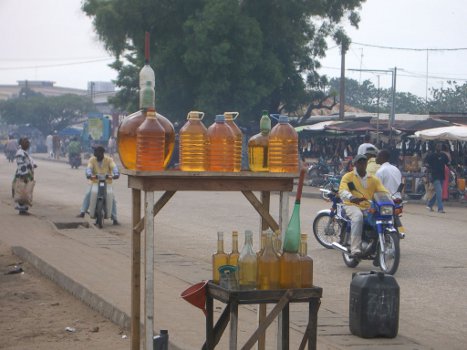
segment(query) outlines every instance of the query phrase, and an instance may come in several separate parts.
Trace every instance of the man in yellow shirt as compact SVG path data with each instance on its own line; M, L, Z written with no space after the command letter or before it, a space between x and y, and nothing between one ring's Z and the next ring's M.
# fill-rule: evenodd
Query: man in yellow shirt
M363 210L367 209L371 206L368 200L371 200L375 192L388 192L377 177L367 174L367 156L360 154L354 158L354 170L347 173L342 178L339 188L339 194L344 204L345 211L351 222L351 255L358 258L361 254L361 239L363 227ZM353 183L354 186L349 187L349 183Z
M86 177L90 180L92 176L101 175L111 175L113 179L118 179L120 174L117 166L111 157L105 155L105 149L101 146L97 146L94 150L94 156L90 158L86 170ZM91 186L89 188L84 198L81 209L80 213L77 217L84 217L88 209L90 204ZM117 216L117 212L115 196L113 198L111 218L114 225L118 225Z

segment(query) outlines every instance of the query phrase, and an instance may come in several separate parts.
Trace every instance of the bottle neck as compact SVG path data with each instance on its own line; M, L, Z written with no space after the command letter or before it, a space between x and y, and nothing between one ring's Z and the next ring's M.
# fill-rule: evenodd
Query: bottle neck
M223 239L218 239L217 244L217 253L224 253L224 244Z
M248 236L245 236L245 242L244 246L242 250L242 253L254 254L253 249L253 240L251 234L250 236L246 235Z
M232 240L232 253L238 253L238 237L237 235L233 235Z
M306 256L308 254L307 249L307 243L303 241L300 244L300 251L299 249L300 256Z
M272 234L273 233L268 233L266 236L266 238L264 250L265 252L268 251L274 252L275 251L273 243Z

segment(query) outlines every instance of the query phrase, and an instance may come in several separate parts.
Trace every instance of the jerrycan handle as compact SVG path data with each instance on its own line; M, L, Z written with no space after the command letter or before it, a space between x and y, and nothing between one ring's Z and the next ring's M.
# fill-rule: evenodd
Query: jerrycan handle
M191 118L189 117L198 117L199 120L202 120L204 117L205 113L200 111L190 111L187 115L187 120Z
M224 117L226 117L228 115L232 115L232 120L234 120L238 117L239 113L240 112L224 112Z

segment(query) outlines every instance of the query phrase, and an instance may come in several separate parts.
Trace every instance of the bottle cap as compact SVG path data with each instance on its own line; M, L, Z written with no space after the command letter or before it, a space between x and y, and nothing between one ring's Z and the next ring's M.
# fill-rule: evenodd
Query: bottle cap
M225 122L225 119L224 115L216 115L215 120L215 122L219 122L221 123Z
M278 122L281 123L288 123L289 119L288 121L288 116L284 115L280 115L279 118Z

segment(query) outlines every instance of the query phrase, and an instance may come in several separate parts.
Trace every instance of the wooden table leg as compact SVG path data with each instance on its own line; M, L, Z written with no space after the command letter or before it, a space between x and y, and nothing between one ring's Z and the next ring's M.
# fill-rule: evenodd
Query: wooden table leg
M141 332L140 334L141 299L140 295L141 291L141 231L133 229L132 233L131 248L131 313L131 350L140 350L140 340ZM141 218L141 190L132 189L132 227L134 228Z
M206 342L205 347L202 348L208 350L213 350L214 348L214 344L213 323L213 299L210 295L206 295Z
M320 305L320 299L316 298L313 298L309 303L309 316L308 325L309 329L308 346L308 350L316 350L317 348L317 326L318 312Z
M237 350L237 343L238 321L238 303L234 301L230 303L230 345L229 349L232 350Z
M144 321L145 329L145 339L144 350L153 350L154 320L154 217L153 213L154 201L154 192L145 192L145 317Z
M281 313L282 317L282 345L281 349L284 350L288 350L289 348L289 303L287 303L284 307Z

